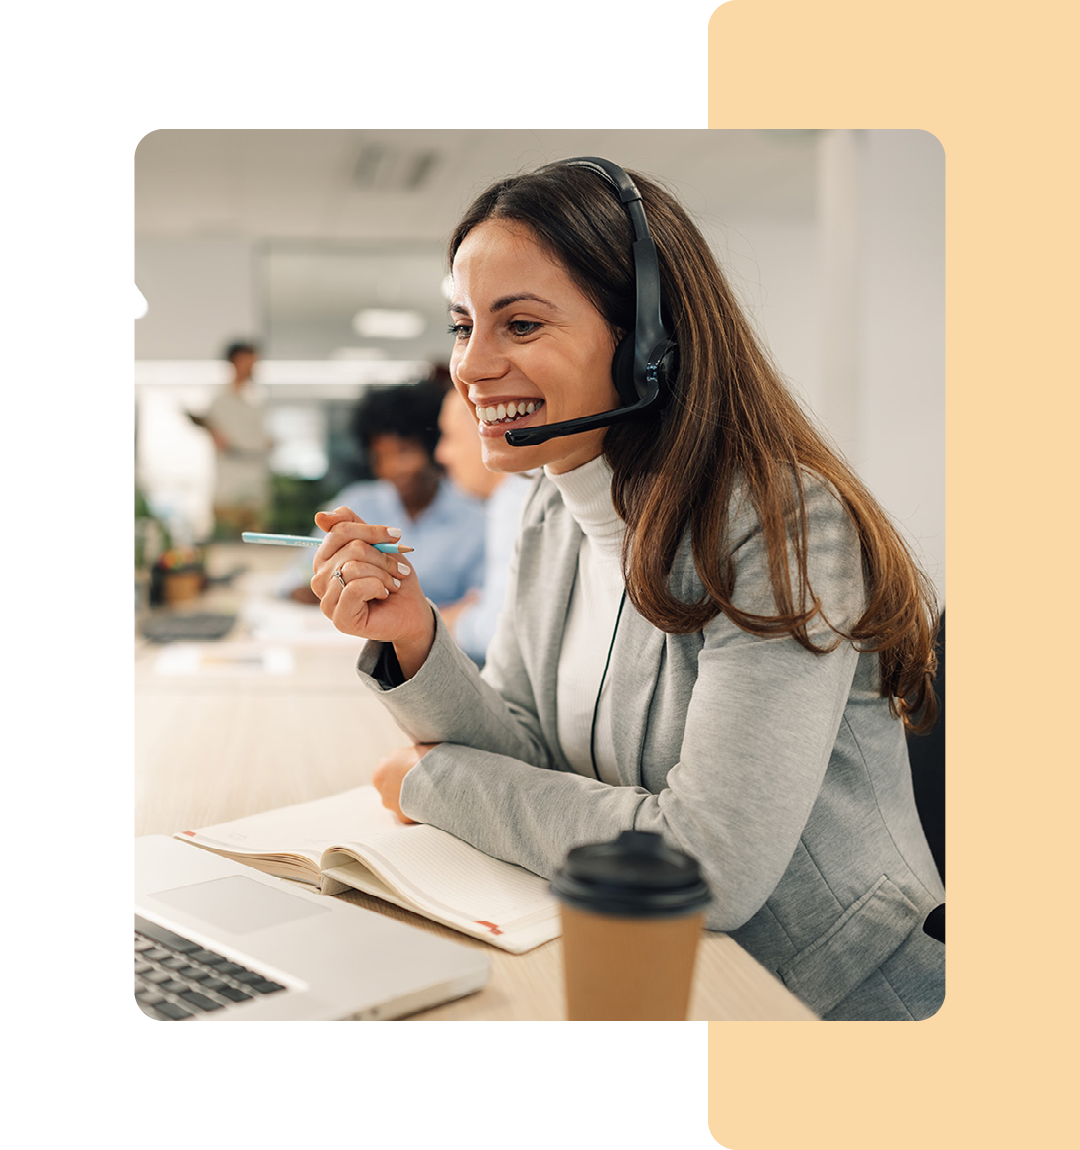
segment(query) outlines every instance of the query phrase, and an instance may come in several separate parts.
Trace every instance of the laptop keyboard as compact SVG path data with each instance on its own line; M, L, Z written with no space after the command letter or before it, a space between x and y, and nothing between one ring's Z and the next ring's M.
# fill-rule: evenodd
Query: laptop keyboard
M261 974L139 916L135 915L134 931L135 997L141 1009L152 1018L164 1020L183 1020L205 1013L215 1012L283 991L285 987Z
M142 625L143 636L149 641L162 643L178 641L207 641L220 639L229 633L236 621L235 613L197 613L177 612L151 616Z

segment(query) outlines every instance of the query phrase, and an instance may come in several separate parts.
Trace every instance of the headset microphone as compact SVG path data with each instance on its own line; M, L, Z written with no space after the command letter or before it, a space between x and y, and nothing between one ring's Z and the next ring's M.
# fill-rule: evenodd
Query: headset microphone
M530 446L543 443L552 438L601 428L659 410L667 400L677 367L677 347L662 320L659 266L655 245L646 220L639 190L624 170L609 161L594 157L578 157L560 162L561 165L587 167L597 172L614 187L629 216L634 232L632 251L635 272L636 306L634 331L623 338L615 349L612 364L612 378L623 405L616 409L534 428L507 430L505 441L512 446Z

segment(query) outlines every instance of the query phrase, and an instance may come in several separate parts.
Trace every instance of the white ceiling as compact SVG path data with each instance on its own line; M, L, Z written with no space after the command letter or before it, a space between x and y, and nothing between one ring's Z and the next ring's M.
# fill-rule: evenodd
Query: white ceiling
M567 156L597 154L671 183L690 210L740 217L806 218L813 211L815 143L813 131L603 130L161 130L144 137L135 155L135 223L137 236L243 236L261 238L443 240L469 199L499 175ZM394 185L428 162L421 184L414 189Z

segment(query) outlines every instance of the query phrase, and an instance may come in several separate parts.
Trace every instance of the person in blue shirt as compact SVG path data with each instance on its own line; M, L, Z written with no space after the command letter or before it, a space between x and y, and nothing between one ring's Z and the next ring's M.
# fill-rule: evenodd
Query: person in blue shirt
M451 386L443 400L439 419L440 437L434 455L457 487L480 500L484 507L486 551L484 580L468 597L440 612L457 643L481 667L504 605L511 561L524 501L533 484L533 477L488 470L484 464L476 423L465 400Z
M482 503L453 485L433 456L439 436L438 419L445 389L434 381L370 389L358 405L352 425L376 478L354 482L339 492L324 510L348 507L368 523L400 528L402 542L424 558L425 593L439 606L456 604L485 582L485 515ZM311 577L310 558L305 556L287 575L280 590L297 602L319 603L308 583Z

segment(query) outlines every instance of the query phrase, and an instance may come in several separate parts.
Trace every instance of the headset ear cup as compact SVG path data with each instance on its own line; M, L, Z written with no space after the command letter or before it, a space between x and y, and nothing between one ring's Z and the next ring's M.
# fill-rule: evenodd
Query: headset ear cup
M623 405L628 406L636 402L639 397L633 378L634 366L634 337L632 333L622 337L614 352L612 363L612 379Z
M667 349L661 357L658 374L661 394L665 403L675 387L679 368L679 353L678 346L673 341L669 341Z

